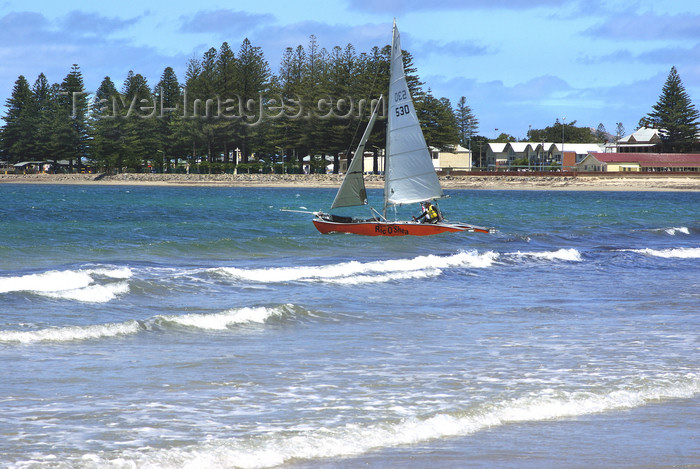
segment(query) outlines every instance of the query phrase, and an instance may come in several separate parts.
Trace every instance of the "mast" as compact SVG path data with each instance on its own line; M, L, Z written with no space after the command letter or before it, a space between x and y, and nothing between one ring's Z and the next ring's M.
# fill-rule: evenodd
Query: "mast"
M386 220L390 186L389 184L390 146L390 120L392 119L391 114L391 103L395 100L391 95L393 76L393 63L395 55L395 49L397 46L397 37L398 33L396 24L396 20L394 17L392 31L392 39L390 59L389 69L390 73L389 78L389 92L388 101L389 105L388 109L386 139L384 161L384 192L383 215L384 219ZM399 58L401 55L400 50L399 52Z

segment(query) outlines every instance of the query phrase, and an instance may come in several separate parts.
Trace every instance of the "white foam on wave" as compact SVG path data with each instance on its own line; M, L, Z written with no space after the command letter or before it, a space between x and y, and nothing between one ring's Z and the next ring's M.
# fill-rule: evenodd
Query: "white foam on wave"
M118 282L96 283L101 276L110 279L129 279L133 274L130 268L96 268L94 269L87 269L60 271L49 271L37 274L0 278L0 293L27 292L53 298L96 303L108 302L130 290L127 282Z
M448 256L441 256L431 255L412 258L364 262L353 261L330 265L271 268L260 269L220 268L216 270L236 279L261 283L274 283L298 281L305 282L322 282L346 284L369 283L383 282L411 278L423 278L429 276L440 275L441 269L452 268L486 268L492 265L499 254L493 252L479 253L475 251L467 251Z
M671 227L669 228L665 228L664 231L668 234L672 236L674 236L678 233L689 235L690 233L688 228L686 227Z
M223 330L231 326L248 323L262 324L272 317L281 317L294 311L293 305L284 305L276 307L247 307L229 310L218 313L202 314L170 315L159 315L144 321L129 320L121 323L113 323L79 326L54 327L30 331L0 330L0 342L29 344L43 342L71 342L131 335L150 329L159 324L170 322L182 326L208 330Z
M222 330L226 329L230 326L248 323L253 323L262 324L272 317L280 317L290 310L288 306L271 308L265 307L249 307L237 309L233 309L218 313L206 314L169 315L159 316L161 319L184 326L208 330Z
M426 418L409 418L398 422L388 421L370 425L350 424L336 428L324 427L312 430L295 432L283 431L265 436L230 440L215 440L184 448L165 448L149 451L126 451L111 459L103 459L104 455L97 456L101 467L114 467L127 462L139 467L156 467L263 468L279 466L295 459L310 460L357 456L368 452L396 446L417 444L441 438L465 436L479 431L512 423L571 418L591 414L629 409L664 400L692 398L700 392L700 375L690 374L684 376L668 377L647 385L624 387L604 393L577 391L570 392L547 390L528 396L484 405L461 412L442 413Z
M511 254L517 257L523 257L546 260L555 261L553 260L574 261L578 262L583 260L579 251L573 248L567 249L560 249L556 251L534 252L518 252Z
M123 335L131 335L139 332L143 329L137 321L131 320L121 323L112 323L96 325L78 326L72 326L49 328L32 331L0 331L0 342L16 342L25 344L41 342L69 342L103 338L108 338Z
M43 292L44 296L60 299L72 300L89 303L103 303L108 302L121 295L128 293L130 285L126 282L120 282L103 285L90 285L85 287L55 291Z
M680 248L658 249L644 248L646 249L634 249L622 250L625 251L634 252L655 257L668 258L672 258L695 259L700 258L700 248Z

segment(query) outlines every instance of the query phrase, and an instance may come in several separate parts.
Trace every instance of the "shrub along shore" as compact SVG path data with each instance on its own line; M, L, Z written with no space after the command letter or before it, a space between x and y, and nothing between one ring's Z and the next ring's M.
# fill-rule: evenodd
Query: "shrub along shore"
M243 187L247 186L264 187L338 187L342 180L342 175L324 174L184 174L123 173L113 175L91 174L0 174L0 183L111 185L125 185L222 186ZM581 190L604 191L700 191L700 175L603 175L558 176L500 175L441 176L440 181L444 189L527 190ZM383 176L369 175L366 179L367 188L379 188L383 186Z

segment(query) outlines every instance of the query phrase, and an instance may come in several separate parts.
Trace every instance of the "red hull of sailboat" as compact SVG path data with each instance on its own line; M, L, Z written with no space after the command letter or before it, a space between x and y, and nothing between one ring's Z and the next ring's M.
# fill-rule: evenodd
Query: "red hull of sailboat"
M475 231L474 227L467 225L448 224L444 223L434 224L424 224L412 222L385 222L373 221L351 222L345 223L322 220L317 218L313 220L314 226L323 234L336 233L348 233L369 236L425 236L448 232ZM488 233L489 229L482 229Z

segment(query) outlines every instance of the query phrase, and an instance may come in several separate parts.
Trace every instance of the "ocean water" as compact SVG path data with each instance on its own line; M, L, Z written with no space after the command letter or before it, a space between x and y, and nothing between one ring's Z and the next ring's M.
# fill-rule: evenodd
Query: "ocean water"
M207 187L67 186L4 184L0 192L0 466L12 468L145 468L528 467L698 467L700 458L700 193L662 192L453 191L440 205L448 219L498 228L495 234L447 234L424 238L374 238L316 233L308 214L280 211L328 209L335 190Z

